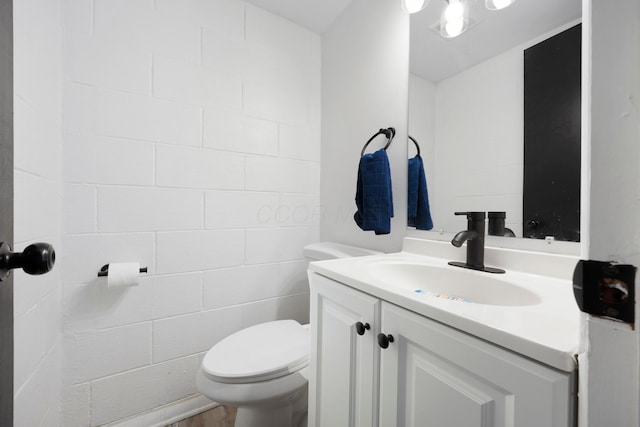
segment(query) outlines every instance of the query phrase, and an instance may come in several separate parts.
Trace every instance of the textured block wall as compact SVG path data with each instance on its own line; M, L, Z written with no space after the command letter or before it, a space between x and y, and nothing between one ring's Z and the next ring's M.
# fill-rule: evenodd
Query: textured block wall
M196 394L194 376L204 353L224 336L256 323L285 317L308 322L308 291L302 246L318 239L320 159L320 36L239 0L65 0L63 11L63 135L62 174L64 183L62 280L63 284L63 404L65 425L98 425L138 415ZM135 260L150 268L137 287L110 290L95 274L104 263Z

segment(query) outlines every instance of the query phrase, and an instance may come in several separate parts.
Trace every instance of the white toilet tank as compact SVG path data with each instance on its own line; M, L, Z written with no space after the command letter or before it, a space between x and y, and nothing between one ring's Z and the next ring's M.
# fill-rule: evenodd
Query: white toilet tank
M315 261L345 258L365 256L370 255L378 255L383 253L381 252L358 247L351 246L333 242L319 242L310 244L304 247L304 256L311 261Z

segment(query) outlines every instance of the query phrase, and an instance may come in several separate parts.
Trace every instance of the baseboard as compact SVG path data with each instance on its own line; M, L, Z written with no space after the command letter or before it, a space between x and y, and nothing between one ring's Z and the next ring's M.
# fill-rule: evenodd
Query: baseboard
M111 427L137 427L141 426L158 427L164 427L184 419L213 408L220 405L201 395L194 395L189 397L154 409L150 411L105 425Z

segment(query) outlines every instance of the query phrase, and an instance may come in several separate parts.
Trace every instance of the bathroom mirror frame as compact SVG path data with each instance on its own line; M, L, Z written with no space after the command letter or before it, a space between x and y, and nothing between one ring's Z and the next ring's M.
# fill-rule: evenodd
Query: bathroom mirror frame
M443 74L443 70L435 70L433 75L439 75L436 79L443 80L470 68L480 63L512 49L525 49L550 37L564 30L572 27L582 22L581 10L578 18L563 21L541 31L534 35L505 47L496 48L494 53L479 59L462 59L460 51L464 48L452 53L446 61L457 61L458 70L448 74ZM486 242L487 246L514 249L573 255L578 255L580 251L580 242L557 241L552 239L535 239L522 237L521 233L517 233L521 236L517 238L492 236L486 236ZM426 238L431 240L450 241L458 230L440 229L434 218L435 227L433 231L418 230L414 228L406 227L406 237ZM411 26L421 21L426 22L425 17L416 18L425 11L411 16ZM414 150L412 144L407 140L407 153L412 157ZM415 34L412 30L410 43L414 43ZM584 167L581 173L583 183L585 178ZM464 221L460 221L460 230L465 227ZM581 124L583 136L585 124L584 119ZM412 55L415 55L415 46L411 46ZM583 59L581 67L583 73L585 64ZM481 26L477 28L472 28L468 31L478 30ZM577 6L581 7L581 2L576 1ZM503 11L493 11L494 15ZM519 2L527 2L530 0L519 0ZM430 5L439 3L435 0ZM414 74L414 70L410 69L410 73ZM483 3L476 0L470 0L479 3ZM431 62L438 62L432 58ZM408 130L410 124L408 116ZM584 146L584 138L582 138L582 144ZM425 78L421 74L417 73L421 77ZM430 30L435 29L431 26ZM480 24L484 24L481 20Z

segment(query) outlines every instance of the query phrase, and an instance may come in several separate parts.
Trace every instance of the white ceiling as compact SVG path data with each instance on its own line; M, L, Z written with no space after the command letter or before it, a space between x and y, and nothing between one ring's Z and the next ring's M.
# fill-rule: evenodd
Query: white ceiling
M247 2L294 22L311 30L321 35L329 26L342 12L352 0L247 0Z
M581 16L581 0L519 0L503 10L491 11L485 8L483 0L468 0L471 26L464 34L452 39L444 39L432 27L439 25L440 13L446 4L444 0L431 0L425 9L418 13L411 15L411 28L410 67L412 72L432 82L438 82L498 54L530 41L563 25L578 20Z
M431 28L439 23L440 12L446 4L446 0L428 0L428 5L424 10L411 16L411 71L433 82L438 82L500 53L536 38L565 24L578 20L581 16L581 0L519 0L504 10L490 11L484 7L484 0L468 0L473 27L459 37L452 39L444 39ZM323 33L353 0L246 0L254 5L290 20L319 34ZM388 0L400 8L402 0Z

